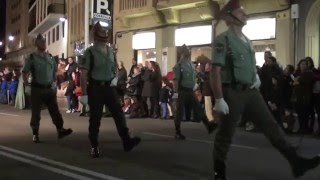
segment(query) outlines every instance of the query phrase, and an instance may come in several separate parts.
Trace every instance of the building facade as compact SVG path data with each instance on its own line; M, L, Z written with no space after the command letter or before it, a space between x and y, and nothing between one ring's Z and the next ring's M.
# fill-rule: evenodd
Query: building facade
M6 37L13 36L14 40L6 42L6 53L7 59L21 60L34 48L32 39L36 34L41 33L47 37L48 51L54 56L66 58L75 54L75 44L82 43L87 47L91 43L90 30L93 24L95 12L112 5L112 11L110 15L112 22L110 29L111 42L117 47L118 60L123 61L127 70L131 65L131 59L135 58L141 63L147 60L157 61L162 68L164 74L172 69L177 60L177 47L185 43L191 47L193 61L205 58L211 59L211 43L216 35L227 29L223 22L218 23L213 19L216 12L212 5L218 5L223 6L227 0L100 0L29 0L25 1L17 0L9 0L7 4L7 14ZM244 29L245 34L252 40L259 66L263 64L263 51L268 50L272 51L281 65L296 64L299 59L309 56L315 60L315 65L319 66L319 46L320 0L310 0L306 1L294 0L240 0L249 15L248 25ZM97 3L102 6L97 11ZM59 22L64 17L67 21ZM21 14L30 14L25 17ZM298 5L292 7L292 3Z
M67 51L68 29L68 21L66 18L66 0L34 0L30 3L29 12L29 16L28 37L32 39L39 34L41 34L46 37L47 45L47 51L53 56L57 58L67 58Z
M206 0L120 0L114 2L114 40L118 48L118 60L124 61L127 69L129 68L133 57L142 63L146 60L155 60L162 66L163 74L171 70L174 65L177 61L177 47L185 43L191 47L192 60L194 61L198 59L203 55L211 59L211 40L214 40L214 36L222 32L227 28L223 22L216 23L213 17L216 12L212 7L212 3L219 4L221 8L227 1L223 0L210 1ZM304 1L297 1L299 7L297 12L287 0L240 0L241 4L249 15L248 24L244 29L244 33L252 40L256 54L257 61L260 66L264 63L263 54L264 50L271 50L282 66L289 64L296 64L297 59L304 57L309 54L315 59L320 59L317 54L319 47L319 39L315 38L318 43L296 41L300 37L306 37L305 41L310 41L310 32L307 32L306 24L303 19L307 17L310 10L315 2L320 0L309 0L306 6ZM317 11L317 22L313 27L318 26L314 30L319 37L319 11ZM304 45L313 47L310 49L318 49L310 54L308 48L304 48ZM299 13L300 10L300 16L297 18L295 13ZM306 32L301 32L301 29L306 28ZM319 64L317 60L315 65Z
M6 43L5 47L6 61L12 61L15 63L22 65L21 61L22 62L26 55L32 51L32 41L28 37L28 28L29 16L27 16L29 8L30 0L11 0L6 2L6 13L7 11L6 18Z

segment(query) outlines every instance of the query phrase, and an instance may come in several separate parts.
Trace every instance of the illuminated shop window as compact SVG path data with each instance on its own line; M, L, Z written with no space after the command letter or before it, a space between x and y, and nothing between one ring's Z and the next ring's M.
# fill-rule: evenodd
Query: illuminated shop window
M209 44L211 43L212 31L212 26L210 25L207 25L203 26L197 26L193 27L181 28L175 30L175 44L176 46L180 46L184 44L189 45L187 46L194 45L198 45Z
M132 46L132 48L137 50L146 49L155 49L155 40L156 42L155 32L146 32L144 33L138 33L133 35Z
M243 33L251 40L273 39L275 39L276 33L276 19L274 18L263 18L261 19L257 19L249 20L247 21L247 25L243 27Z

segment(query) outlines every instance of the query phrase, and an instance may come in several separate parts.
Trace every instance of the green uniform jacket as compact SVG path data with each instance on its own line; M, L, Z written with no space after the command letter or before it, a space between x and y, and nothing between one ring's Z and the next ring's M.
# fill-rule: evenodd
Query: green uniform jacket
M55 79L55 74L57 70L57 65L55 61L51 55L47 53L41 54L34 52L36 53L32 53L28 58L27 56L26 62L22 70L22 71L27 73L30 72L32 73L32 82L37 83L43 85L51 85L52 83Z
M181 82L181 86L187 88L194 88L196 81L196 76L195 65L190 62L179 62L174 66L173 70L174 74L174 80L176 80L179 82ZM180 80L181 77L182 79ZM182 74L182 77L181 76Z
M213 48L213 54L212 59L213 65L218 65L222 67L221 74L221 79L222 83L232 83L232 64L230 64L230 60L234 61L233 62L233 68L235 79L235 83L241 84L245 84L250 85L254 83L256 76L256 67L255 52L249 39L245 36L246 42L241 39L235 34L232 31L228 30L217 36L214 41ZM231 59L227 58L228 48L227 46L229 46L232 52ZM227 37L228 39L229 45L227 45Z
M79 63L80 65L80 69L85 69L92 73L91 74L87 76L91 76L92 79L102 81L111 81L116 75L116 67L114 55L113 50L112 48L108 47L108 52L107 54L103 52L96 45L89 47L85 52L83 57L80 61Z

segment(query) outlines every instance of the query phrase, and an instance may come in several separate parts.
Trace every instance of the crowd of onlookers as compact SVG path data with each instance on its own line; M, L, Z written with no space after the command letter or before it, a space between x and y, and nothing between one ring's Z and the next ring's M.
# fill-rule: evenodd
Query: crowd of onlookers
M274 58L270 52L265 52L265 64L260 68L258 68L258 73L261 80L261 85L260 90L269 108L279 125L288 133L297 132L294 131L295 119L298 119L299 128L298 133L305 134L310 134L315 133L320 136L320 116L319 118L320 110L320 69L315 67L312 59L308 57L299 61L296 67L288 65L283 69L279 66L275 57ZM250 124L248 129L253 129L252 123L247 123ZM318 127L315 127L315 121L317 120Z
M288 65L284 68L280 67L276 59L268 50L265 54L265 64L261 67L257 67L257 71L261 80L261 85L260 90L270 110L281 127L288 133L293 133L296 118L298 120L299 128L298 133L315 133L314 130L319 129L316 133L320 135L320 119L319 115L320 111L320 70L315 67L313 61L310 57L300 60L296 67ZM122 104L123 111L128 118L143 118L147 117L151 118L172 119L175 113L175 105L177 97L177 93L173 91L173 71L169 72L166 76L162 76L160 68L157 62L151 61L146 61L144 65L133 59L132 66L128 73L125 68L122 61L118 61L118 68L116 89ZM59 59L58 62L57 81L56 85L57 89L63 92L67 100L67 106L66 113L80 112L80 116L87 116L90 112L90 107L80 103L79 99L81 95L80 78L80 74L78 65L71 56L67 60ZM7 104L14 104L17 91L20 73L18 70L11 71L6 67L0 74L0 103ZM199 102L204 104L204 98L211 97L214 104L214 96L212 92L209 78L211 69L211 63L209 61L195 63L197 75L197 82L198 86L195 90L196 97ZM243 119L239 125L245 126L248 131L255 130L254 126L249 119L253 117L244 115ZM184 111L184 121L200 121L193 118L190 106L186 105ZM105 107L104 112L105 116L111 115ZM318 127L314 127L317 121Z
M3 104L9 104L14 105L15 103L15 102L19 80L19 76L20 76L19 70L16 70L10 71L8 67L7 67L2 71L0 71L0 103Z

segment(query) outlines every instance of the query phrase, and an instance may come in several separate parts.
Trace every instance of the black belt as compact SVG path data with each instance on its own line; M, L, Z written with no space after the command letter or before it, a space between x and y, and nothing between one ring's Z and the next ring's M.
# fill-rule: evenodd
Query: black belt
M107 81L93 80L93 79L89 81L89 85L102 86L110 86L111 82L112 81Z
M234 90L241 91L249 90L251 86L252 85L244 84L237 84L227 83L223 83L222 86L224 88L230 88Z
M45 85L33 82L31 84L31 87L34 87L44 89L48 89L52 87L51 83L50 85Z

